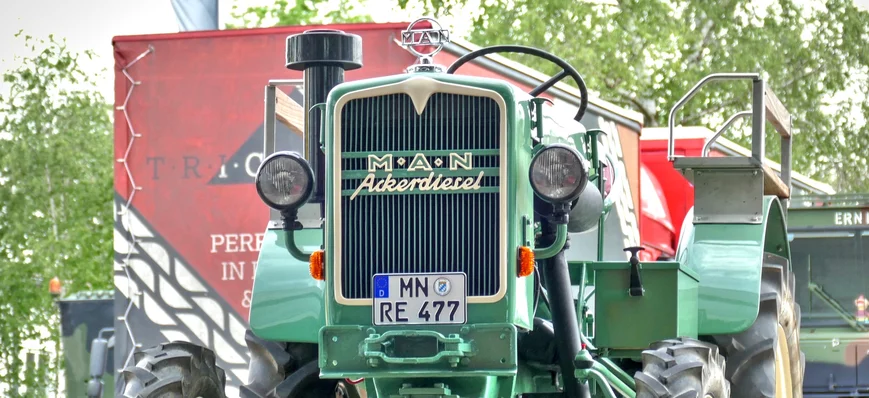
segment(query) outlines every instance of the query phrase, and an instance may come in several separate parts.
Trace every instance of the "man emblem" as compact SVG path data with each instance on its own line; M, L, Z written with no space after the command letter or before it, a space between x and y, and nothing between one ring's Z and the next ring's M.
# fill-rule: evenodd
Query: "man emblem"
M409 51L418 57L418 63L408 68L407 72L442 72L444 68L438 65L434 65L432 60L435 55L442 50L446 43L449 43L450 39L449 31L442 28L440 24L432 18L419 18L408 25L407 30L401 32L402 45L406 47ZM416 25L422 26L424 22L428 22L431 28L421 28ZM425 47L434 48L427 51L423 51L420 47Z

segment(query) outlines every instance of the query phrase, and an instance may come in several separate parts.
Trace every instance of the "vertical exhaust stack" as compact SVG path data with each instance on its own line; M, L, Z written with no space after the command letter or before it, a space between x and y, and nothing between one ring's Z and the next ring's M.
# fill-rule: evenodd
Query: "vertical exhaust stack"
M362 64L362 44L360 36L337 30L317 29L294 35L288 37L286 47L286 68L304 72L304 83L305 156L312 168L315 179L314 191L310 202L319 203L321 217L325 216L324 194L325 168L325 154L320 150L321 114L312 114L311 109L314 105L326 102L328 95L333 88L344 81L344 71L361 68Z

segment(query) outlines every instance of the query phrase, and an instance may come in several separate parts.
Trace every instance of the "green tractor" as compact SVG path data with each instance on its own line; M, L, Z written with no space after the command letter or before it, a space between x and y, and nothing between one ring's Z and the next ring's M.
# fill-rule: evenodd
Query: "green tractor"
M686 218L675 261L638 262L639 247L625 247L627 261L604 261L601 238L596 261L567 259L568 234L601 231L611 205L603 188L609 172L598 144L599 130L586 131L580 122L589 101L583 77L569 64L546 51L520 46L494 46L471 52L446 68L435 64L432 57L450 36L433 20L423 18L411 24L400 39L420 59L403 74L344 83L344 71L362 67L361 38L338 31L314 30L287 38L287 68L304 71L305 155L275 149L276 86L300 82L272 80L265 89L265 157L254 184L262 200L273 210L256 267L247 337L251 358L248 383L241 387L241 397L378 397L382 398L549 397L801 397L803 366L785 213L790 189L790 115L756 73L712 74L701 81L671 110L670 160L695 186L695 208ZM752 157L676 157L671 143L675 112L708 81L746 79L752 85L753 108L734 117L752 116ZM180 341L135 353L135 365L123 370L124 397L222 397L225 378L210 350ZM563 70L528 93L502 80L458 75L461 66L487 54L520 53L549 60ZM568 76L583 95L575 118L559 118L540 95ZM763 164L765 122L769 120L781 136L784 176L780 178Z

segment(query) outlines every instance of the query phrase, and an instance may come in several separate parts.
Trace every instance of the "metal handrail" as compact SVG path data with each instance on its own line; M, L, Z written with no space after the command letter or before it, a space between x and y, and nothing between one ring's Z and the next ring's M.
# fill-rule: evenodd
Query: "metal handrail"
M704 145L701 155L702 157L706 157L711 146L735 121L740 118L747 117L752 115L752 111L743 111L736 114L726 121L724 125L711 137L707 141Z
M675 112L679 109L698 92L700 88L709 82L717 80L728 80L751 79L757 80L761 78L759 73L715 73L707 76L699 82L673 106L670 112L668 123L669 129L668 152L668 160L672 162L675 158L674 132L675 118Z
M679 100L670 111L668 123L669 132L668 147L668 160L673 163L676 159L674 139L675 113L707 83L716 80L727 80L748 79L752 80L752 107L750 113L752 120L751 143L751 157L760 164L765 160L765 124L768 120L780 135L781 149L781 179L788 189L788 195L792 187L791 179L792 167L792 118L788 111L771 90L767 88L764 81L759 73L718 73L708 75L700 81ZM703 148L702 157L705 157L711 142L718 138L737 118L747 116L744 111L728 119L725 124L710 140Z

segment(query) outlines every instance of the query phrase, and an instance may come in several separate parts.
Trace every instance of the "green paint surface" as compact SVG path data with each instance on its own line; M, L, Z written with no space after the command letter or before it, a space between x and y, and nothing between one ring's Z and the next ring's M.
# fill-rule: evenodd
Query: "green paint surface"
M786 237L780 201L773 196L764 196L762 224L692 224L693 209L686 215L677 252L677 261L699 275L698 331L699 335L734 333L747 329L756 319L759 306L761 269L765 250L789 258L789 247Z
M653 342L678 336L697 337L698 280L691 271L681 270L679 262L650 262L642 264L641 277L645 291L643 296L629 296L630 276L630 262L605 262L603 263L588 263L595 274L595 314L598 314L594 342L596 347L620 350L644 350ZM642 333L638 333L637 325L642 325Z
M249 322L252 331L259 337L269 340L316 343L319 329L325 324L324 305L324 282L313 279L310 275L309 264L296 260L287 252L284 241L285 232L279 229L267 229L259 255L253 285ZM307 253L319 249L322 241L322 229L303 229L294 233L298 247Z
M397 330L389 327L327 326L321 330L320 361L321 373L326 377L338 378L391 377L398 375L417 377L452 377L456 371L497 376L512 376L516 373L517 361L516 347L517 331L512 324L484 324L478 323L459 328L428 326L421 330ZM347 352L359 352L357 356L348 356Z

